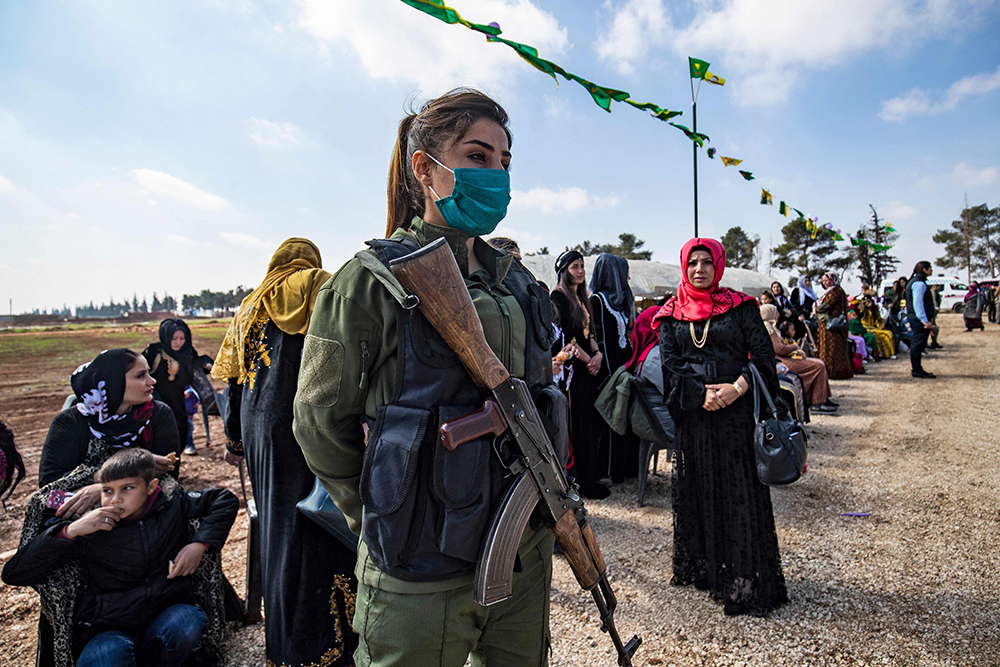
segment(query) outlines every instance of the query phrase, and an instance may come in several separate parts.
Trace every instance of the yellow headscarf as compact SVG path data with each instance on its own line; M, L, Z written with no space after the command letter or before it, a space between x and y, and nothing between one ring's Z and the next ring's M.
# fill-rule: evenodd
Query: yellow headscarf
M224 382L236 377L241 384L246 380L247 372L244 361L247 337L254 322L262 316L261 308L281 331L288 334L305 334L318 291L332 275L323 270L320 251L314 243L304 238L290 238L282 243L272 256L266 276L260 286L244 298L237 313L233 317L212 370L212 376Z

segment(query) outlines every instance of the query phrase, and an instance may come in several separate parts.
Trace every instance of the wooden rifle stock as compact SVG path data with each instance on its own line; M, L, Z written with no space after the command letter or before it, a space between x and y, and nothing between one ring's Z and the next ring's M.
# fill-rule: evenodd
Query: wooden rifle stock
M487 343L481 323L451 250L442 238L406 256L391 262L391 270L401 284L420 299L423 314L457 355L477 385L491 390L509 378L509 374Z
M443 238L390 263L392 272L401 285L418 298L421 312L459 358L474 382L492 393L496 403L488 401L482 410L442 425L439 437L443 445L452 449L474 433L479 436L503 426L520 451L518 459L507 467L521 477L510 487L487 536L476 574L475 598L483 606L509 598L518 543L531 512L538 506L548 529L556 535L581 588L590 591L601 615L602 630L609 633L617 650L619 667L631 667L631 658L643 640L637 636L623 644L614 625L614 613L617 603L606 574L606 567L578 493L567 480L562 465L555 454L525 382L512 377L488 345L479 317L453 254ZM494 416L489 416L493 408L499 408ZM485 418L493 422L483 427Z

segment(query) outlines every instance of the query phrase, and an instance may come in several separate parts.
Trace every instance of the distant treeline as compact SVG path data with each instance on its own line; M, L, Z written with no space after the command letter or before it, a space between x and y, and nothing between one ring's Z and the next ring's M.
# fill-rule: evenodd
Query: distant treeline
M62 308L44 309L35 309L29 314L38 315L61 315L67 317L121 317L129 313L143 313L174 312L178 310L178 301L173 297L165 294L161 300L154 291L151 303L145 297L140 301L135 293L131 301L116 302L113 296L108 303L97 305L92 301L85 305L79 305L72 309L64 304ZM235 309L252 290L241 285L232 290L216 292L206 289L197 294L186 294L181 297L180 306L183 311Z

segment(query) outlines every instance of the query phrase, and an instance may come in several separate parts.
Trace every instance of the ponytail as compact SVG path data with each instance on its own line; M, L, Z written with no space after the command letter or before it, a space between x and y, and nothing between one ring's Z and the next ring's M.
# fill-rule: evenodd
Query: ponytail
M411 112L400 122L397 138L392 154L387 183L387 215L386 238L390 237L398 228L407 228L414 216L423 216L425 209L424 190L412 172L413 155L418 150L433 154L441 153L448 144L461 138L475 122L481 119L491 120L502 127L507 136L508 145L512 145L512 137L508 127L509 118L505 110L490 97L474 89L458 88L425 103L418 112Z
M387 188L388 212L386 232L386 238L390 238L398 227L407 225L414 215L422 214L423 207L417 212L417 199L408 182L412 170L408 162L408 134L417 114L409 114L400 122L397 139L391 157Z

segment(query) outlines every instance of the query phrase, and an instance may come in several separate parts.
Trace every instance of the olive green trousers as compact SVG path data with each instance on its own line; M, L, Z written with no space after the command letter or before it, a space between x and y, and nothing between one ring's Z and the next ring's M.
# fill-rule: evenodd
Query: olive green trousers
M512 597L487 608L474 602L472 584L437 593L405 594L386 591L360 582L353 625L359 636L359 645L354 655L357 667L463 667L470 656L472 667L547 667L550 643L549 624L550 595L554 538L548 533L535 547L521 557L522 571L514 574Z

